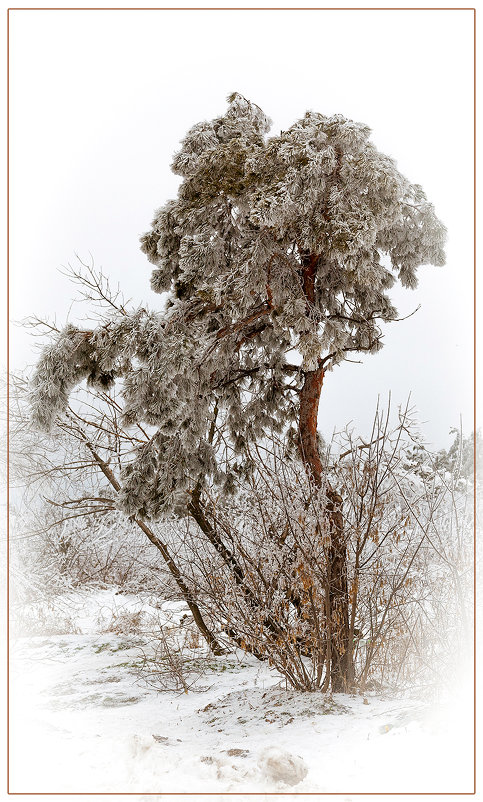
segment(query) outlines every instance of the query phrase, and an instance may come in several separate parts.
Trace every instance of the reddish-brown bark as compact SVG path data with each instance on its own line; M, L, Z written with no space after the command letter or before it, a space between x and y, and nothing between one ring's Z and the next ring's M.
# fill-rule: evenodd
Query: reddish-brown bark
M304 372L304 382L300 394L299 421L299 432L301 456L311 481L319 488L322 484L322 466L317 441L317 430L318 410L324 375L324 369L320 365L316 370Z
M342 498L330 485L326 485L327 505L330 539L328 554L327 576L328 582L327 629L329 638L330 672L331 685L334 691L343 691L348 689L352 681L353 672L352 661L352 650L349 643L349 601L347 571L347 555L343 524L342 507ZM309 479L317 488L321 488L323 483L323 467L318 446L317 430L318 410L324 375L323 363L320 359L317 369L304 372L304 380L300 395L299 418L299 446L302 459ZM311 256L302 261L302 278L308 317L310 317L315 298L315 284L317 257Z

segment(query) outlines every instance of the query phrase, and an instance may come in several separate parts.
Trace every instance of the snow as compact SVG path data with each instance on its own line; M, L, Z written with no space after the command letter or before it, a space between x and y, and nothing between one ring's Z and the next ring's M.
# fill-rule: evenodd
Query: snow
M18 793L84 793L107 792L161 793L336 792L471 792L473 783L470 706L466 697L455 699L456 714L448 705L430 706L422 694L381 695L307 694L288 689L272 670L240 652L215 658L196 648L189 650L182 668L191 683L189 693L174 689L159 691L152 684L142 657L152 654L152 633L159 621L169 628L182 623L187 608L181 602L157 602L150 597L118 594L111 590L70 595L69 604L76 631L65 634L18 638L11 650L11 791ZM137 631L122 632L118 630L130 622L136 621Z

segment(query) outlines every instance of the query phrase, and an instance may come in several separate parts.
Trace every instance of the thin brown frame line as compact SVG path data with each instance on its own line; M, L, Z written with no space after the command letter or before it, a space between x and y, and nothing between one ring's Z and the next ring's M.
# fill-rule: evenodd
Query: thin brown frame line
M477 59L476 10L475 8L473 20L474 29L473 48L474 73L473 78L474 100L474 146L473 150L474 168L474 287L473 309L474 349L473 355L474 359L474 376L473 395L474 413L473 420L474 442L473 448L474 472L473 504L474 520L473 545L473 592L474 642L473 665L474 717L473 745L474 753L474 788L476 794L477 786L477 657L477 635L477 611L476 607L477 589L477 581L476 566L477 562L476 547L477 536L476 523L477 495L477 470L476 447L477 417L477 285L477 180L476 176L477 156L476 136L477 132L477 117L476 113L477 105L476 99L477 75L476 65Z
M104 11L227 11L473 11L476 15L476 8L472 7L9 7L6 11Z
M73 792L65 791L49 792L11 791L8 795L36 796L40 795L53 796L95 796L99 795L108 796L182 796L278 796L342 796L346 795L355 796L363 795L368 796L400 796L466 796L475 795L475 791L431 792L407 792L403 791L397 792L340 792L271 792L226 792L222 791L218 792L207 791L203 792L171 792L167 791L135 792L93 792L89 791L83 792Z
M229 792L48 792L9 791L10 747L9 739L10 725L9 717L10 711L9 697L10 637L9 604L10 600L9 541L9 448L10 444L9 411L10 387L9 383L10 367L10 271L9 250L10 218L9 214L10 184L10 128L9 121L10 99L10 11L17 11L473 11L473 33L474 135L474 288L473 311L474 346L473 425L476 433L477 417L476 359L477 355L476 318L476 292L477 288L476 271L477 258L476 253L477 236L476 231L477 186L476 179L476 160L477 156L476 139L476 8L471 7L277 7L73 7L8 7L7 12L7 287L7 498L6 520L7 524L7 731L7 795L53 796L128 796L132 795L155 796L223 796L337 796L341 795L360 796L467 796L476 794L477 770L476 748L477 728L476 697L477 693L476 672L476 625L477 621L476 604L476 520L474 520L474 567L473 576L474 630L473 680L474 684L474 791L434 792ZM474 475L476 479L476 442L474 438ZM474 485L474 510L476 510L476 481Z
M10 192L10 128L9 121L10 99L9 95L10 87L10 78L9 71L10 67L9 14L7 10L7 235L6 239L7 261L7 276L6 287L7 297L6 301L7 319L6 345L7 349L6 359L7 369L7 431L6 508L7 543L6 566L7 570L6 585L6 629L7 643L6 666L6 683L7 699L6 734L7 748L6 752L7 768L6 774L7 780L7 794L9 787L10 751L10 660L10 563L9 559L10 553L9 535L10 531L10 478L9 474L10 458L10 330L9 322L10 318L10 277L9 273L10 241L10 210L9 206Z

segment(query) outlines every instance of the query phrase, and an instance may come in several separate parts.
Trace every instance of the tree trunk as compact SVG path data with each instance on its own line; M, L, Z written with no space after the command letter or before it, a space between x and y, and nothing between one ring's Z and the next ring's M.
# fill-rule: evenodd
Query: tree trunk
M353 680L352 647L349 641L349 600L347 570L347 552L343 529L342 506L342 498L328 483L326 489L330 540L327 571L328 583L328 609L326 622L328 634L328 669L330 676L332 690L337 692L348 690ZM299 421L299 449L310 482L317 488L321 488L323 483L323 468L318 446L317 433L318 410L324 375L323 363L321 359L316 369L304 372L304 381L300 394ZM302 276L308 317L315 298L315 278L317 257L311 256L303 260Z
M193 598L192 594L183 579L181 573L171 557L166 545L159 540L145 523L136 517L134 521L161 553L170 572L179 588L188 607L193 615L193 619L198 629L206 641L211 650L214 655L221 655L225 653L213 633L208 628L203 618L200 610Z
M169 553L167 545L160 541L144 521L134 516L133 520L160 552L165 562L192 614L195 623L214 655L220 655L225 652L204 621L202 614L182 576L181 572ZM80 428L76 427L90 453L100 469L116 492L120 491L121 487L114 474L108 465L96 451L86 434Z
M343 692L349 690L353 680L352 646L349 642L349 599L347 569L347 552L343 529L342 506L342 499L336 491L329 487L326 492L328 500L327 507L330 531L330 540L328 566L329 604L331 619L330 623L331 637L331 684L333 692Z
M303 462L310 480L319 489L322 485L322 474L323 470L318 447L317 436L317 429L318 409L323 382L324 372L321 364L316 370L304 372L304 382L300 394L299 421L299 445Z
M192 499L188 505L187 509L189 513L212 544L227 566L232 571L235 582L241 590L248 604L254 609L260 608L262 605L246 582L244 571L238 563L233 553L226 546L214 528L209 521L202 506L200 496L200 486L198 485L192 495ZM271 635L277 638L284 635L284 632L277 622L271 615L267 615L263 622L265 627Z

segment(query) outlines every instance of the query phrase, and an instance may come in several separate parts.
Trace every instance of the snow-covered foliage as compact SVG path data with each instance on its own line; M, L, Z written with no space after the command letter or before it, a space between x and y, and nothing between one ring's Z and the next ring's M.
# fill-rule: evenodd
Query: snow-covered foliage
M18 606L49 598L70 589L81 587L104 588L114 586L124 591L141 589L169 595L172 590L160 556L145 537L123 515L116 511L101 515L94 513L90 516L77 519L60 519L47 504L43 510L38 510L36 515L12 516L12 604Z
M330 117L311 112L278 136L268 137L270 122L261 109L238 94L232 94L225 116L195 125L187 134L172 167L183 179L177 196L156 213L151 230L142 239L142 247L153 264L152 286L155 292L169 292L164 312L111 310L102 324L89 331L68 325L43 353L34 378L32 401L36 423L48 429L65 408L72 389L83 380L103 393L122 376L123 424L146 424L154 429L149 441L141 445L122 472L118 503L125 512L157 518L174 510L186 512L189 493L202 476L221 483L232 481L220 463L216 439L210 436L216 415L241 462L246 458L245 444L259 440L268 430L282 431L297 420L298 394L313 372L330 369L352 351L377 351L382 345L380 324L397 318L388 291L397 279L413 288L419 264L443 264L445 230L420 186L412 184L399 173L392 158L380 153L369 140L370 128L337 115Z

